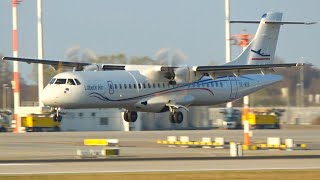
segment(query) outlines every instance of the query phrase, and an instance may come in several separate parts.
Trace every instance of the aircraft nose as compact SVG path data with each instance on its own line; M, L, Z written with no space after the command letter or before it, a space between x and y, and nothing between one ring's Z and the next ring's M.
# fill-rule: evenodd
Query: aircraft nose
M40 98L43 104L46 105L47 105L48 99L47 91L46 88L44 88L41 93L40 96Z
M49 106L53 104L55 102L53 102L54 100L52 92L50 92L50 88L46 87L46 89L45 87L40 95L41 100L43 104Z

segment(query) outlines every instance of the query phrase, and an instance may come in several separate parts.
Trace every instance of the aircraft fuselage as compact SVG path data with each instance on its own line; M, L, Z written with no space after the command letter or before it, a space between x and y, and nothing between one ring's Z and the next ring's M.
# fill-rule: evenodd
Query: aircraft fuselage
M250 74L237 77L231 76L220 77L213 79L208 76L204 76L199 80L194 82L172 85L167 82L155 82L140 74L139 71L76 71L74 72L67 72L56 75L53 79L67 79L77 80L81 83L67 84L69 83L59 84L48 84L43 91L42 96L43 103L48 106L66 108L124 108L131 111L154 112L161 112L166 111L165 107L166 103L173 103L185 106L199 106L214 105L236 100L281 80L282 76L271 74Z

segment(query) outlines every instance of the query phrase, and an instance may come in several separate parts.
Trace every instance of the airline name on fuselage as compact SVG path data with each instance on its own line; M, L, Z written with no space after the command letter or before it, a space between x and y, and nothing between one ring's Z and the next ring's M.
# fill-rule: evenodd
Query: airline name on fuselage
M103 90L103 85L85 85L84 88L85 86L85 90Z

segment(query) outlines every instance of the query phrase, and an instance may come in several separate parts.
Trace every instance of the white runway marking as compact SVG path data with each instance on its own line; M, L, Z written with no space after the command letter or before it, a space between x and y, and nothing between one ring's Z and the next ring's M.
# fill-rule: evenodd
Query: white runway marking
M39 165L41 164L37 164L25 163L0 163L0 166L34 166Z
M158 172L189 172L191 171L196 172L215 171L247 171L264 170L268 171L277 170L311 170L320 169L320 166L314 166L316 167L312 167L292 168L239 168L221 169L217 168L207 169L193 169L185 170L179 169L175 170L171 169L165 170L167 169L159 170L121 170L101 171L63 171L57 172L53 171L41 172L32 172L12 173L0 173L0 175L33 175L38 174L36 175L51 174L78 174L97 173L139 173Z

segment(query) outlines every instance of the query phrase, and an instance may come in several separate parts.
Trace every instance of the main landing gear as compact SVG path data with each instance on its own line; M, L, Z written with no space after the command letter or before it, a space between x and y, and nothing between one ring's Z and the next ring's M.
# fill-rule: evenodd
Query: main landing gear
M167 105L167 107L169 107L170 114L169 117L170 122L173 123L181 124L183 121L184 116L182 112L181 111L182 109L186 109L184 110L189 111L187 107L181 105L171 104L170 101Z
M125 111L123 117L126 122L135 122L136 121L138 117L137 112L133 111Z
M170 112L169 119L171 123L175 123L180 124L183 122L183 113L179 111L173 111L175 112Z
M61 122L62 121L62 117L60 112L60 108L53 108L53 112L56 114L53 116L53 120L56 122Z

